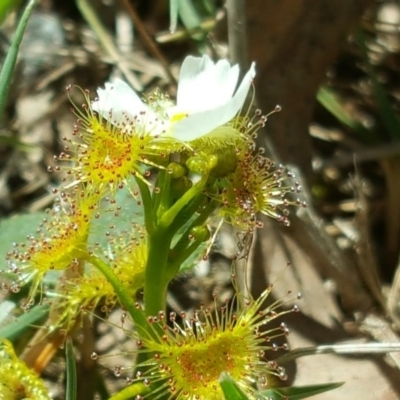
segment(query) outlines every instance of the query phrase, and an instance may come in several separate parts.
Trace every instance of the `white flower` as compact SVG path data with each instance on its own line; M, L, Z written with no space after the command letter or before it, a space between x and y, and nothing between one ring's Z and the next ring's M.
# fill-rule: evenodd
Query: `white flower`
M129 123L139 124L140 128L153 135L166 135L187 142L192 141L210 133L228 122L235 117L242 107L246 98L255 74L255 63L252 64L236 91L239 77L239 65L231 66L227 60L219 60L216 64L205 54L202 58L190 56L185 58L180 71L177 94L177 102L175 106L167 106L165 112L159 115L141 100L137 94L124 82L118 79L111 83L105 83L105 89L98 89L98 99L92 103L92 108L101 116L115 125L123 126Z
M177 95L177 105L166 112L174 120L178 120L172 126L171 134L174 138L184 141L191 141L199 138L209 133L228 122L239 112L243 105L255 74L255 64L253 63L243 79L239 87L235 92L239 76L239 69L238 64L232 67L227 60L219 60L215 65L207 55L200 58L191 56L186 57L182 65L180 72Z
M165 131L165 121L159 121L156 114L146 105L129 85L120 79L116 79L113 83L109 82L105 83L105 89L97 88L98 99L92 102L92 109L98 113L102 117L110 122L114 125L128 128L133 124L137 130L145 131L154 135L159 135Z

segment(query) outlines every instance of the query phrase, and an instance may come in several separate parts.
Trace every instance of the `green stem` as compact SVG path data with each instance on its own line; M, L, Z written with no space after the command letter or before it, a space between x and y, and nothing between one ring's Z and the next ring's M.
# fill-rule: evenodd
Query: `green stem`
M109 400L127 400L135 398L137 398L137 396L143 395L149 392L149 388L143 383L139 382L140 383L135 383L123 389L119 392L109 398Z
M148 256L145 273L144 294L145 312L147 316L155 316L161 311L165 311L167 287L169 282L166 274L167 266L167 262L169 255L172 238L170 230L159 229L151 235L149 235L149 243Z
M171 224L169 228L174 234L191 219L193 215L195 215L198 211L202 202L204 201L204 196L200 195L194 199L185 207L180 211ZM197 226L192 223L190 226L190 230L193 226Z
M90 263L102 272L112 286L117 296L119 301L125 309L129 314L134 322L140 336L143 336L147 331L146 327L148 323L142 311L138 309L135 303L129 293L128 293L112 270L105 262L98 258L87 254L84 259ZM150 334L152 332L148 332Z
M215 210L218 205L217 201L212 201L207 207L203 209L201 213L190 225L186 230L170 252L170 256L168 262L168 272L167 276L169 280L173 279L173 278L179 270L181 265L206 239L206 234L203 236L196 239L194 244L190 238L190 233L195 227L202 226L206 223L205 222L211 213Z
M178 200L170 208L170 209L163 214L160 220L160 226L166 227L170 226L179 212L198 194L202 191L208 179L208 174L206 174L201 177L201 179L192 187Z
M165 170L161 170L163 171L159 171L157 183L160 191L157 195L157 200L154 204L155 215L157 216L157 220L160 220L162 216L170 206L171 200L171 175Z
M198 217L194 220L182 235L178 242L174 245L174 251L180 248L186 248L190 241L189 236L192 229L197 226L201 226L205 224L208 218L215 210L220 204L216 201L211 201L201 212Z

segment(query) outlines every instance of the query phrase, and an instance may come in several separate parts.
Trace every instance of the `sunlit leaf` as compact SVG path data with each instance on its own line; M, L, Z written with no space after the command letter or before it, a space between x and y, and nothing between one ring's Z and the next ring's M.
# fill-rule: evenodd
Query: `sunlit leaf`
M16 339L21 336L24 332L30 328L35 324L42 320L47 316L49 309L49 305L38 305L29 310L29 312L22 314L12 322L0 328L0 337L6 338L12 341Z
M11 251L13 247L13 243L25 243L28 235L32 235L39 226L47 214L44 212L37 212L35 213L17 215L0 221L0 270L6 270L8 266L5 259L7 252Z

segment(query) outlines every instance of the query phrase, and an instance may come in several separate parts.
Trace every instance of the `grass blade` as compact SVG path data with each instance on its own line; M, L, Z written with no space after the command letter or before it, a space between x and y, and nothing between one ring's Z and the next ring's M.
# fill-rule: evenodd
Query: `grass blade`
M1 121L3 114L9 89L10 87L12 75L15 65L20 45L23 38L26 27L31 13L38 0L30 0L24 11L16 31L9 50L6 57L2 68L0 74L0 121Z
M67 338L66 343L66 376L67 380L66 385L66 400L75 400L77 395L77 380L76 363L74 354L72 342L71 338Z
M0 337L5 338L11 341L15 340L19 337L28 329L34 324L43 319L48 313L49 309L49 305L39 305L32 308L29 312L25 313L20 316L14 321L0 328Z

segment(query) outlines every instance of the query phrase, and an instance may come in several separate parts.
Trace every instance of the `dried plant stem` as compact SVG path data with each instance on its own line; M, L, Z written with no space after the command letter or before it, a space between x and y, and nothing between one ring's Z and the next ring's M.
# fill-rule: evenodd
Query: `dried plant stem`
M142 91L142 86L137 77L132 73L123 57L119 52L112 38L102 24L92 7L87 0L76 0L76 3L81 13L95 33L103 48L111 58L115 64L121 71L134 89L137 91Z
M133 7L128 0L121 0L121 2L132 19L135 26L145 45L149 51L155 58L159 60L165 71L171 83L176 85L177 82L170 69L168 60L166 58L162 53L159 48L156 42L149 33L146 28L144 24Z
M298 348L284 355L277 360L278 364L283 364L291 360L310 355L327 354L343 354L352 355L359 354L357 355L374 354L384 354L394 352L400 352L400 343L364 343L358 344L346 344L324 345L313 347Z
M248 66L248 60L247 43L245 9L243 0L227 0L226 7L227 7L228 25L229 52L232 63L239 64L241 71L245 71Z

